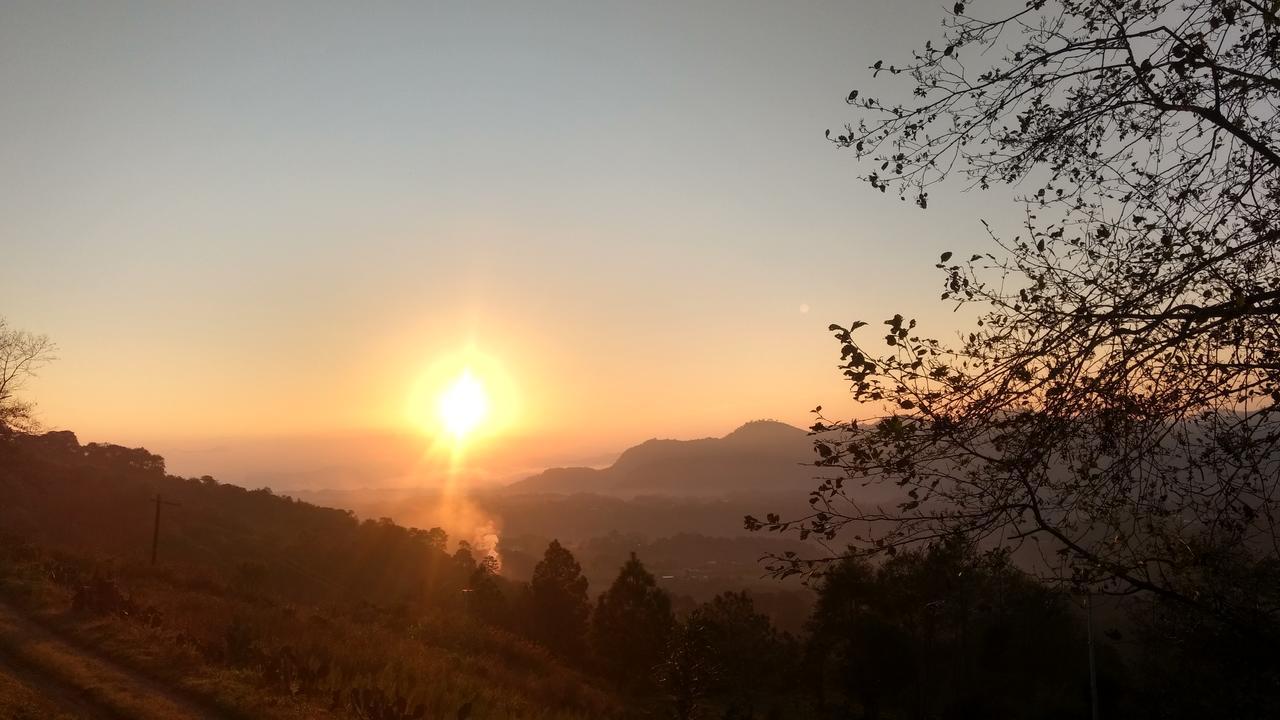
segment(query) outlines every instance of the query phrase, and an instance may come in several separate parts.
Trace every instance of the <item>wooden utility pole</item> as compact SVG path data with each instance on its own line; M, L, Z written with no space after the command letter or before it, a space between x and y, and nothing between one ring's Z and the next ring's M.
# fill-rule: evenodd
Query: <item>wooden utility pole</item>
M152 500L155 504L155 514L151 560L151 564L156 565L157 557L161 505L179 506L179 503L172 502L163 500L161 495L157 494Z
M1087 611L1087 632L1089 659L1090 691L1091 705L1091 720L1099 720L1098 697L1093 620L1093 606L1091 587L1086 595Z

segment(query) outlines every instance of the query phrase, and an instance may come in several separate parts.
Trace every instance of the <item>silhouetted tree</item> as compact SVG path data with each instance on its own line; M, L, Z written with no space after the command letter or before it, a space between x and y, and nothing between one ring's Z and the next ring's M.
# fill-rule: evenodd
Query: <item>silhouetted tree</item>
M714 654L700 618L690 617L684 622L677 622L671 634L670 646L663 662L658 666L656 674L659 684L668 697L675 720L689 720L700 715L705 697L709 694L716 679L716 670Z
M423 530L419 528L410 528L410 534L438 552L444 552L447 546L448 536L444 530L438 527L433 527L428 530Z
M474 556L471 544L465 540L460 540L456 549L452 557L453 561L457 568L468 575L477 569L477 563Z
M1065 597L1044 587L1009 564L1005 552L976 553L962 540L954 539L923 550L904 552L875 568L857 558L846 559L823 577L810 629L816 654L829 687L837 690L848 709L858 708L865 717L915 717L1032 718L1085 716L1089 702L1087 651L1083 632L1071 614Z
M1178 602L1163 600L1142 605L1122 639L1134 649L1133 691L1152 717L1179 719L1217 717L1260 720L1274 716L1280 688L1274 645L1244 633L1224 631L1219 622ZM1199 585L1203 588L1202 600L1215 604L1224 602L1221 596L1245 593L1272 608L1280 603L1280 566L1269 560L1258 560L1254 554L1238 548L1218 548ZM1200 547L1197 552L1210 552Z
M0 431L12 431L27 432L34 431L38 425L32 413L35 404L20 399L17 394L40 367L53 359L54 345L46 336L9 328L4 318L0 318Z
M881 715L883 708L897 698L907 696L914 684L913 659L909 644L898 629L870 612L872 605L871 598L879 593L874 568L860 558L850 557L824 573L819 588L818 602L809 624L809 641L806 650L810 680L816 685L818 702L824 705L838 694L847 702L860 706L864 717L873 720Z
M999 249L958 262L942 253L943 301L979 306L979 320L956 344L931 339L900 313L884 321L887 332L871 343L864 322L832 326L854 397L883 413L869 420L816 423L818 464L844 470L845 478L823 483L812 494L813 513L805 517L749 519L747 525L845 539L853 555L882 553L959 533L1012 546L1037 541L1060 579L1099 593L1146 593L1213 619L1236 632L1276 640L1280 609L1241 585L1232 592L1205 592L1222 548L1229 547L1272 563L1280 559L1280 230L1280 118L1280 29L1274 3L1248 0L1033 0L1008 16L987 20L968 15L966 2L954 4L941 42L926 44L904 67L875 62L873 72L912 77L915 100L896 106L853 92L848 99L864 116L832 140L875 164L864 179L882 192L891 187L926 207L929 187L956 173L982 190L999 183L1022 185L1026 212L1023 233L1010 240L989 229ZM900 493L896 503L871 507L850 493L868 483ZM799 558L781 558L779 573L816 569Z
M750 595L746 591L722 593L695 609L681 627L688 647L703 654L698 658L707 678L704 683L708 695L731 717L752 717L774 699L787 694L795 678L796 659L792 645L779 636L768 616L758 612Z
M486 622L495 625L507 625L510 620L507 600L497 575L498 562L492 555L488 555L475 567L470 576L467 591L469 595L468 604L469 611Z
M670 599L633 552L610 588L599 597L592 617L591 630L593 650L605 674L625 689L636 690L648 687L652 682L656 668L664 658L674 623Z
M571 658L581 658L585 650L590 608L588 596L588 582L574 556L555 539L548 546L541 561L535 565L528 592L528 619L532 636L560 655Z

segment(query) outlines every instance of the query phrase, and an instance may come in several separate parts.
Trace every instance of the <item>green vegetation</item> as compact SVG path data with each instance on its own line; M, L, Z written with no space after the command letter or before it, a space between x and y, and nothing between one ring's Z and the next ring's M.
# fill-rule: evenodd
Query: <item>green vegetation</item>
M604 661L604 672L616 682L631 689L644 690L652 678L652 671L662 660L675 623L669 596L658 588L654 576L647 571L633 553L614 582L599 598L592 614L592 643L596 656Z
M745 518L747 527L826 539L838 550L823 557L777 556L777 574L825 573L862 557L894 567L894 555L955 542L1007 549L1065 594L1121 599L1140 632L1128 636L1142 709L1157 717L1271 717L1280 703L1280 665L1273 650L1280 635L1280 353L1280 27L1276 3L1247 0L1030 0L1007 7L957 1L943 16L941 34L900 58L875 61L869 74L900 84L884 100L860 87L846 97L857 116L829 140L865 163L862 181L927 209L937 188L954 181L976 192L1011 187L1019 221L983 220L987 246L937 255L941 298L966 324L933 335L907 313L828 326L840 345L840 369L862 411L857 419L828 419L816 408L816 465L841 472L814 487L807 511ZM1036 658L1052 653L1052 632Z
M531 635L563 657L580 660L586 656L587 626L590 609L588 594L588 581L582 574L581 566L570 552L561 546L557 540L553 540L549 545L542 560L535 566L528 590L526 605L528 609L528 626Z
M22 659L27 675L1 671L5 703L26 708L30 675L64 687L92 687L95 706L136 717L186 717L181 708L204 708L224 717L334 718L803 718L836 715L875 718L988 717L1077 717L1089 707L1089 645L1083 614L1068 596L1017 569L1005 552L984 552L956 535L929 547L903 550L878 564L850 556L813 583L817 603L801 637L779 631L747 592L726 592L680 611L635 554L595 599L574 553L552 541L527 584L501 577L491 556L477 559L464 541L452 549L443 531L408 528L257 491L165 474L163 459L142 450L78 443L69 433L7 434L0 439L0 530L0 605L20 630L0 634L6 655ZM1170 604L1134 623L1114 604L1100 607L1093 645L1102 707L1109 715L1178 717L1190 707L1204 712L1267 697L1267 660ZM159 564L149 563L156 496L177 505L162 505ZM50 638L40 652L22 652L22 627ZM1239 566L1238 576L1261 577L1252 566ZM1241 680L1253 691L1246 697L1234 689ZM140 709L137 697L163 697Z
M1063 597L1035 583L1000 556L981 555L963 544L902 556L877 568L851 560L816 586L818 603L803 638L780 633L747 592L726 592L680 613L639 558L632 554L594 603L580 565L568 549L552 541L527 584L502 578L492 557L477 558L464 541L451 552L445 533L374 521L259 491L166 475L162 459L145 451L102 445L81 446L70 433L6 434L0 446L0 527L5 530L0 595L23 616L183 701L233 717L403 718L422 717L598 718L603 717L802 718L838 712L899 717L950 711L1014 680L1020 689L1009 706L1074 711L1088 701L1084 630ZM148 563L156 496L178 504L162 506L158 565ZM1111 688L1120 661L1109 652L1102 674ZM1022 654L1048 648L1048 660L1024 663ZM77 673L40 666L75 685Z
M144 451L107 446L79 446L68 432L36 436L9 433L0 442L0 525L8 534L3 565L3 596L28 614L151 678L241 717L313 717L322 712L338 717L385 718L403 699L408 718L420 704L426 717L452 717L464 707L472 717L582 718L620 716L626 708L608 688L559 663L545 650L513 633L481 603L468 604L467 595L484 595L483 582L503 600L514 588L473 561L465 549L449 556L442 533L404 528L385 521L358 521L350 514L214 482L165 476L161 459ZM147 566L154 494L179 503L162 517L160 565Z

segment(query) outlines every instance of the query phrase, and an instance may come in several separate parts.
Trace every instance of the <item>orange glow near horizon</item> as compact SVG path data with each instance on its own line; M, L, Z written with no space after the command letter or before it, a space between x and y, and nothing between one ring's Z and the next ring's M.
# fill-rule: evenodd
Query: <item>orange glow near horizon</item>
M1001 234L1016 235L1024 220L1020 208L956 191L931 196L928 211L883 199L822 136L822 128L844 118L850 71L902 50L900 38L934 22L930 3L836 3L820 12L784 13L781 3L735 4L735 22L718 33L689 32L717 21L707 3L604 3L538 7L537 32L506 32L525 21L498 3L406 3L377 14L348 3L317 13L287 1L247 22L229 3L168 4L161 14L97 3L6 3L0 12L1 88L30 102L5 104L0 139L4 193L0 310L12 328L47 334L60 349L23 391L46 428L160 452L183 474L255 478L352 468L350 483L408 483L386 467L395 452L427 454L420 483L434 483L459 444L440 415L439 399L467 367L484 388L489 408L460 443L468 478L509 478L549 466L592 464L648 439L718 437L751 419L776 418L804 428L817 404L838 418L857 414L828 324L910 315L933 337L948 340L974 319L937 300L934 264L943 250L981 249L990 241L976 210ZM725 132L710 133L745 88L770 96ZM630 101L584 106L580 98L611 98L619 87ZM787 27L760 43L759 28ZM739 153L745 137L759 152Z

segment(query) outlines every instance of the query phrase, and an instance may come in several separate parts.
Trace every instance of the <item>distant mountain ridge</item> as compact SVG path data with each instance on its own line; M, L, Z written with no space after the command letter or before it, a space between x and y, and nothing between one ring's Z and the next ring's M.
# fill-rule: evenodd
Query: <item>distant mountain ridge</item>
M818 471L811 463L814 456L811 439L805 430L773 420L757 420L745 424L723 437L688 440L652 439L624 451L613 465L601 469L582 467L553 468L507 486L508 492L529 493L628 495L651 494L681 496L702 496L738 493L801 492L809 489Z

